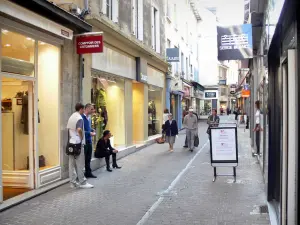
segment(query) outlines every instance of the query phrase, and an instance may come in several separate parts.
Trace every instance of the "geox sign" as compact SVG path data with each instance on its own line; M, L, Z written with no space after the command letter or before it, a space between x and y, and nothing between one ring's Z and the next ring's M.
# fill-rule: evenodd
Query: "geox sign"
M241 60L251 58L253 58L253 53L252 24L242 24L244 25L239 25L227 27L217 27L218 37L218 60L222 61L229 60Z
M178 62L180 61L179 56L179 48L167 48L166 51L167 58L167 62Z

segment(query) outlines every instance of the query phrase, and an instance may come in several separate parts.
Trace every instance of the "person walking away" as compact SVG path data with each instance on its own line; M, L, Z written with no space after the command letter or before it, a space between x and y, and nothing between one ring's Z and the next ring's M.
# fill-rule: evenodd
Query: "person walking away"
M164 132L166 136L166 142L169 143L169 151L172 152L173 152L173 147L175 142L176 136L177 134L178 136L178 128L177 123L173 118L172 114L169 114L168 116L168 120L165 122L164 127Z
M165 140L165 139L166 136L164 131L165 129L164 130L165 122L168 121L169 111L170 110L166 109L164 110L163 119L162 132L163 130L162 135L163 140Z
M194 148L194 140L196 135L198 135L198 122L197 118L193 113L193 108L189 109L189 114L184 117L184 121L183 123L184 127L186 130L187 141L188 147L191 152L193 152Z
M188 148L188 144L187 137L186 135L185 141L185 145L182 147L187 148ZM193 112L193 113L197 118L197 124L199 120L197 113Z
M110 167L110 156L112 155L112 163L113 168L120 169L122 168L117 165L116 156L117 152L118 154L118 150L115 149L111 146L110 141L110 137L112 136L109 130L105 130L103 133L103 137L99 139L98 143L97 144L95 154L95 158L101 158L105 157L107 171L109 172L113 172L112 171Z
M254 131L256 136L256 140L257 154L254 155L256 155L261 156L260 149L260 132L264 130L261 127L261 116L260 103L261 102L257 101L255 103L256 110L255 115L255 128L252 130Z
M92 137L96 135L95 131L91 128L90 118L93 112L93 108L92 104L89 103L85 105L85 109L83 114L82 115L83 123L84 121L85 139L86 143L84 147L85 163L85 177L88 178L97 178L96 176L92 174L92 171L90 165L91 162L93 149L92 144Z
M83 166L81 162L83 161L83 147L85 143L84 126L83 120L81 115L83 114L84 110L84 105L80 103L77 103L75 107L76 112L71 115L68 121L67 128L68 129L69 143L74 144L82 144L82 147L81 154L78 156L69 155L69 174L71 186L72 188L76 187L83 188L93 188L94 186L88 183L87 182L83 172Z
M207 122L208 126L207 133L209 137L209 141L210 140L211 134L211 127L218 127L220 120L219 116L217 114L217 110L215 109L212 110L212 115L209 116Z

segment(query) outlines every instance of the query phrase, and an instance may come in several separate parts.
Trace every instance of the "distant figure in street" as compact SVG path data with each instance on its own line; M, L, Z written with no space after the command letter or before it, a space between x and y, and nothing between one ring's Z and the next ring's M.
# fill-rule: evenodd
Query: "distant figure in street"
M193 110L191 107L189 110L189 114L185 116L184 120L183 125L186 130L187 141L188 147L191 152L193 152L194 148L194 140L196 135L198 135L198 121L196 115L194 115Z
M169 114L168 116L168 120L165 122L164 127L164 132L166 136L166 142L169 143L169 151L172 152L173 152L173 146L175 142L176 136L177 134L178 136L178 128L177 123L173 118L172 114Z
M256 101L255 104L256 109L255 116L255 129L254 127L253 132L255 132L256 139L257 155L261 156L260 149L260 132L263 130L261 126L261 118L260 120L261 114L260 105L260 101Z
M227 115L230 115L230 109L231 108L227 107Z
M188 148L187 136L186 135L185 141L185 145L182 147L187 148ZM198 115L194 112L192 113L197 117L197 121L199 121Z
M235 119L237 122L239 113L239 108L236 108L234 112L235 116Z
M117 165L116 156L117 152L118 154L118 150L115 149L111 146L110 141L110 137L112 136L109 130L107 130L103 132L103 137L99 139L98 143L97 144L95 154L95 158L103 158L105 157L106 164L106 168L108 172L112 172L111 168L110 167L110 157L112 154L112 164L113 168L120 169L122 168Z
M93 112L93 108L92 104L89 103L85 105L85 110L82 116L84 124L85 136L86 143L84 147L85 163L85 177L90 178L97 178L96 176L92 174L92 171L90 165L91 162L93 149L92 144L92 137L96 135L95 131L91 128L91 120L90 118Z
M208 126L207 133L209 137L209 141L210 140L211 132L211 127L218 127L220 120L219 116L217 114L217 110L215 109L212 110L212 115L209 116L207 122Z
M81 144L82 146L81 154L79 156L69 155L69 174L71 186L73 188L77 187L84 188L93 188L93 185L90 184L86 182L86 179L83 172L83 166L81 162L83 161L84 153L83 155L83 150L85 143L84 127L84 123L82 117L82 115L84 111L84 105L80 103L77 103L75 107L76 112L72 114L68 121L67 127L68 131L69 141L70 144Z

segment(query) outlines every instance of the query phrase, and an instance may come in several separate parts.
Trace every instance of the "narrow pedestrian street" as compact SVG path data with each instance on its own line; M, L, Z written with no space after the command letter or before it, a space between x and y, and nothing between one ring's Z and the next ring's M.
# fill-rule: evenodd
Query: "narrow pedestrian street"
M130 225L141 224L150 225L154 224L189 225L195 224L208 225L260 225L269 224L268 214L259 214L259 206L266 205L262 176L256 159L251 156L251 150L249 140L249 130L238 128L239 154L239 165L237 169L237 183L233 183L232 177L218 177L215 183L212 182L213 172L210 162L209 149L206 131L206 122L200 122L199 126L200 144L196 151L192 153L182 148L185 136L184 131L180 133L173 153L169 153L167 145L161 145L155 144L120 160L119 164L124 167L120 170L116 170L111 173L106 172L104 167L94 172L99 177L89 182L95 185L95 189L70 189L69 184L64 185L5 211L0 214L0 225L65 225L69 224L76 225ZM221 122L234 122L233 117L221 116ZM217 170L224 173L225 169Z

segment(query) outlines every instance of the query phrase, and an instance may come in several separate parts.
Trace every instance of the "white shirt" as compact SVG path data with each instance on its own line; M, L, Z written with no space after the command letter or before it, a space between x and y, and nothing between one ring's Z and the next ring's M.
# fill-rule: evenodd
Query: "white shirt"
M260 111L258 108L255 114L255 118L256 124L260 124Z
M67 126L68 130L69 130L69 134L70 138L69 142L73 144L80 144L82 141L82 144L85 144L85 138L84 129L83 120L81 116L78 112L74 112L69 119ZM80 136L77 130L78 123L79 125L80 123L80 128L82 128L83 136L83 140L81 140Z
M163 124L170 119L168 119L169 114L168 113L164 113L163 116Z

